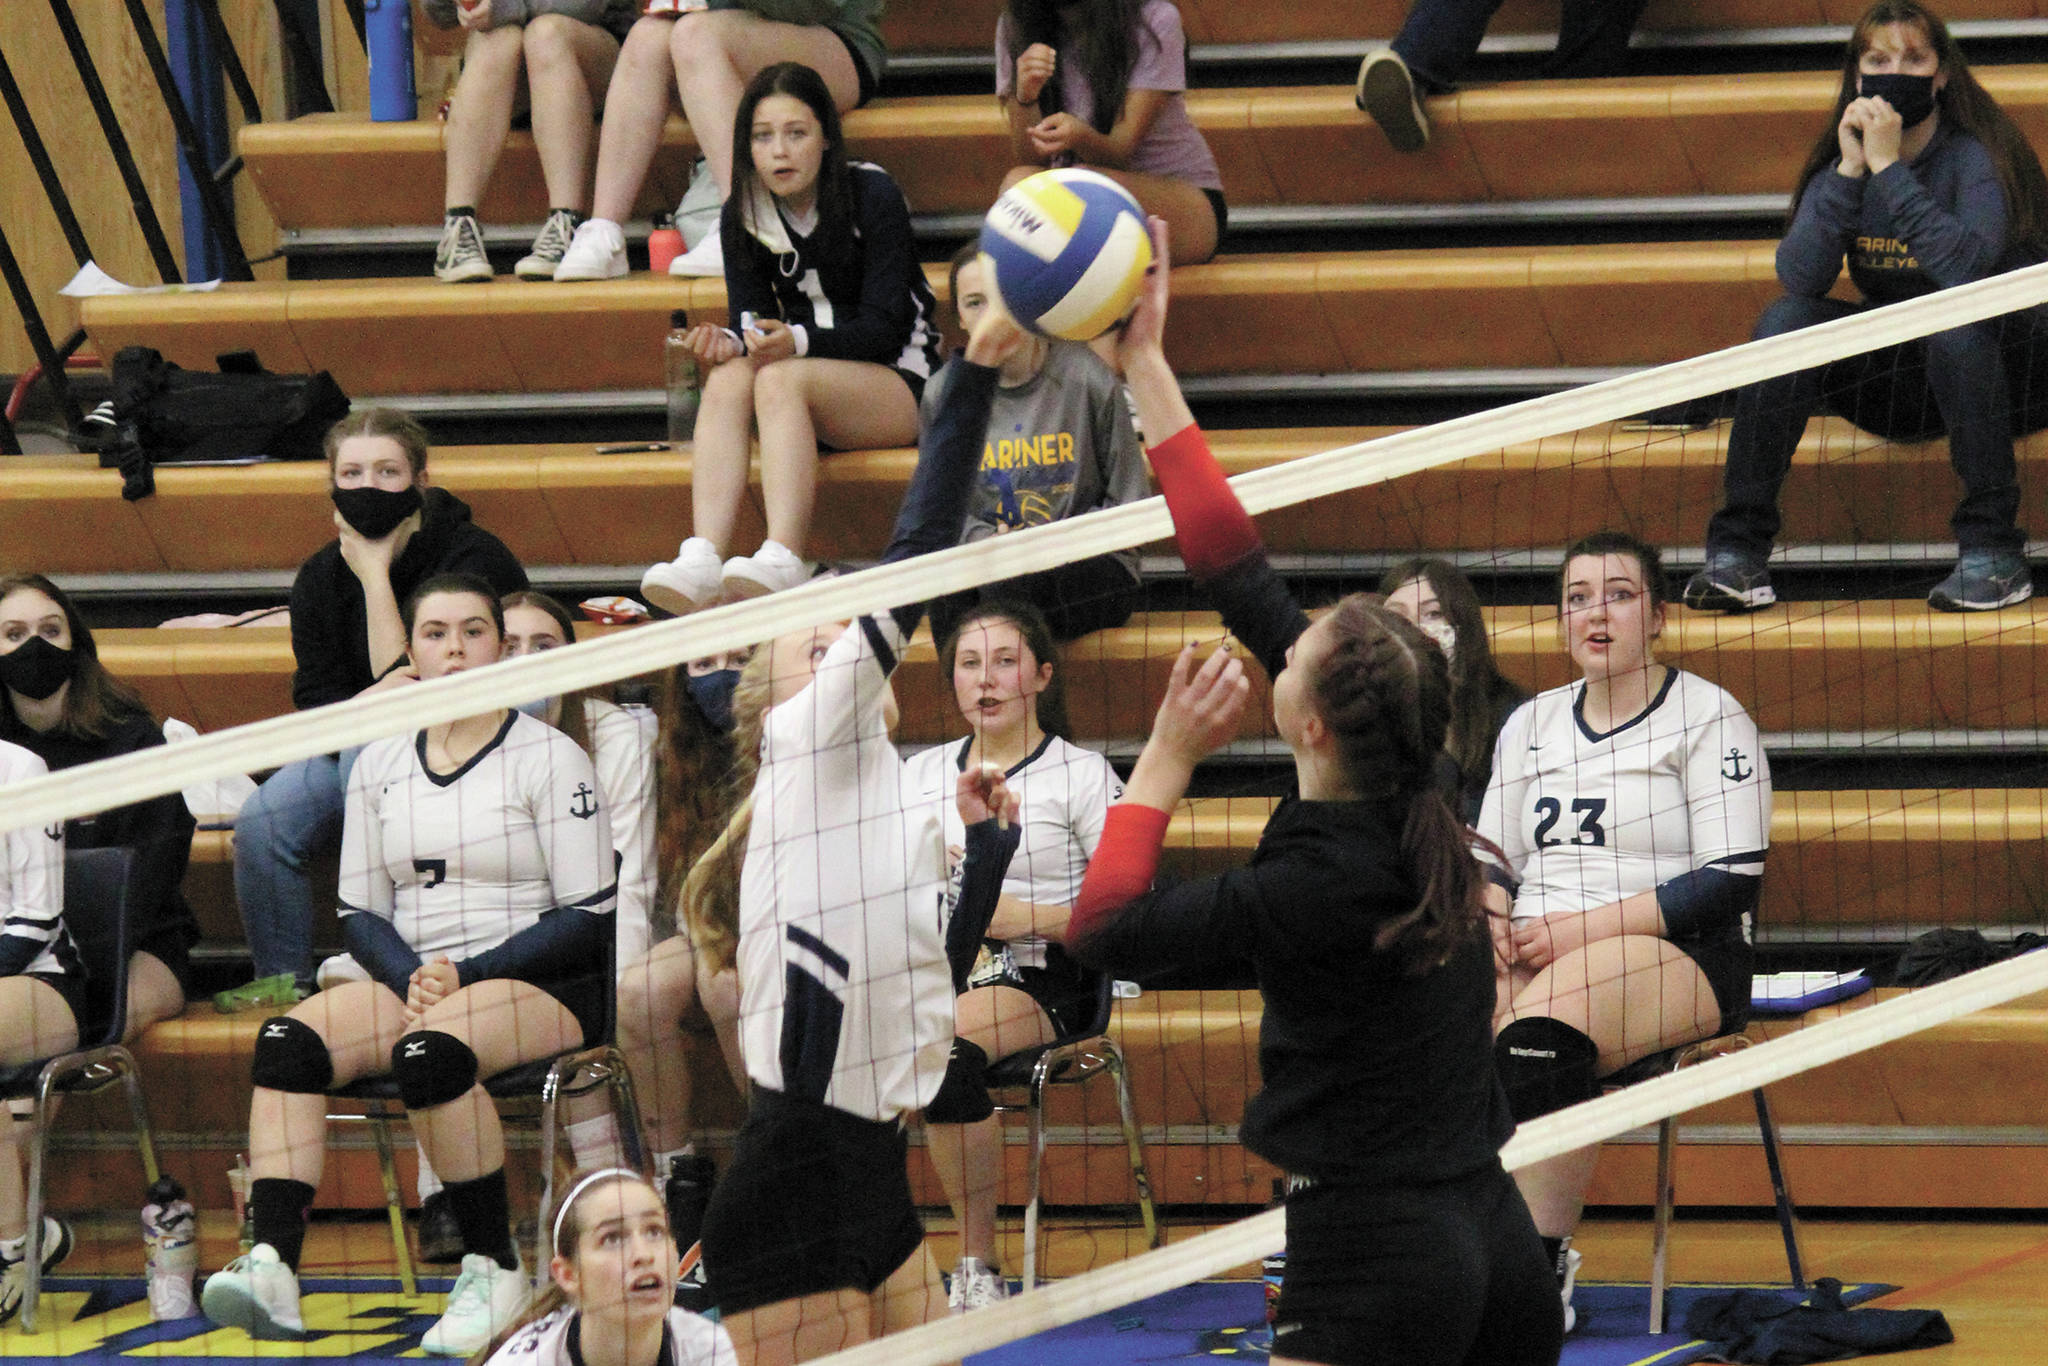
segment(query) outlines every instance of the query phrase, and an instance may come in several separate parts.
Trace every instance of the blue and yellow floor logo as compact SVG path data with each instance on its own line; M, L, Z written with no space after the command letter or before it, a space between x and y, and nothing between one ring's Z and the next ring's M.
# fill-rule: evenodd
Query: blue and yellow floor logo
M449 1282L423 1282L420 1296L402 1296L395 1280L370 1278L307 1278L301 1284L305 1337L288 1341L257 1341L238 1329L218 1328L202 1317L153 1322L140 1280L103 1280L55 1277L45 1280L34 1334L24 1333L18 1321L0 1330L0 1358L10 1363L61 1362L67 1366L155 1358L253 1365L287 1359L356 1359L364 1362L403 1359L430 1359L419 1348L419 1336L438 1319Z

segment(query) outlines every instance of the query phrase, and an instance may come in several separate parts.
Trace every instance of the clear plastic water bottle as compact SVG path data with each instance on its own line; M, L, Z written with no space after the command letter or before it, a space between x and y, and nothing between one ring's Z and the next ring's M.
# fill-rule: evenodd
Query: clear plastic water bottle
M685 311L678 309L671 312L671 328L664 342L664 376L666 396L667 438L671 444L692 441L701 393L701 375L696 358L685 342L688 325Z
M180 1183L165 1176L150 1186L141 1216L146 1255L147 1293L153 1319L160 1321L188 1318L197 1312L194 1293L197 1252L196 1241L196 1215Z

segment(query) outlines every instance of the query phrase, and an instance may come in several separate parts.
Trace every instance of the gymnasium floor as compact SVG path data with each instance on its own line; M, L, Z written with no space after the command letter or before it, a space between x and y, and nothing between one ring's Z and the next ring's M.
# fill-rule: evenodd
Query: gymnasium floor
M1992 1366L2039 1366L2048 1352L2048 1220L1929 1221L1812 1219L1803 1226L1811 1272L1851 1281L1882 1281L1902 1287L1873 1305L1941 1309L1957 1335L1956 1345L1917 1353L1910 1360ZM158 1357L192 1360L277 1359L307 1356L385 1361L402 1354L400 1333L421 1331L439 1307L434 1296L409 1305L387 1296L337 1290L308 1300L309 1321L332 1331L315 1343L252 1344L239 1332L150 1328L145 1307L137 1304L75 1318L88 1304L84 1291L59 1292L46 1299L41 1331L29 1338L15 1325L0 1331L0 1358L16 1360L114 1361ZM1756 1283L1784 1271L1775 1226L1762 1221L1683 1220L1673 1238L1674 1282ZM382 1224L321 1222L312 1228L307 1251L307 1279L388 1275L388 1245ZM1580 1240L1588 1281L1647 1279L1650 1238L1647 1221L1606 1218L1590 1220ZM105 1269L132 1274L140 1259L139 1235L125 1221L82 1226L79 1250L58 1274L83 1277ZM1125 1232L1056 1226L1048 1256L1052 1275L1071 1274L1095 1259L1124 1255ZM232 1253L230 1219L222 1212L203 1215L202 1267L215 1269ZM932 1244L942 1263L951 1257L950 1236L940 1231ZM1630 1359L1633 1366L1670 1359L1653 1354ZM1565 1364L1592 1354L1567 1347ZM1257 1268L1241 1268L1237 1274L1251 1279ZM1141 1358L1113 1357L1106 1366ZM1175 1228L1180 1237L1200 1230Z

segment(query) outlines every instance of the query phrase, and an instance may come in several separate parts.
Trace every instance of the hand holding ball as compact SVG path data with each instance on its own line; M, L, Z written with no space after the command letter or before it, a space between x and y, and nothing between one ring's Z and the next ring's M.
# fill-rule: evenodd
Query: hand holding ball
M1118 183L1096 172L1066 167L1033 174L1004 193L987 215L979 247L992 263L993 285L1007 312L1032 331L1064 340L1089 341L1114 327L1131 312L1154 256L1143 209Z

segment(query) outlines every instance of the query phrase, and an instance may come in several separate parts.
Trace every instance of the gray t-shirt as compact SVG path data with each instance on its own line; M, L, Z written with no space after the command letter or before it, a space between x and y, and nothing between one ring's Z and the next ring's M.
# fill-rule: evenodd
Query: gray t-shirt
M1164 102L1124 169L1174 177L1203 188L1221 191L1223 186L1213 154L1186 109L1186 42L1179 10L1168 0L1144 0L1140 10L1136 59L1126 89L1167 92ZM1054 79L1059 80L1062 109L1093 127L1093 94L1080 63L1072 59L1073 43L1061 42ZM1011 56L1008 10L998 18L995 44L998 97L1009 98L1015 86L1015 64Z
M1021 385L996 389L979 476L962 534L962 542L977 541L1003 530L1029 527L1144 498L1151 492L1130 409L1117 378L1086 345L1054 342L1040 371ZM928 427L937 412L953 369L949 363L925 388L922 419ZM1137 578L1137 551L1117 555Z

